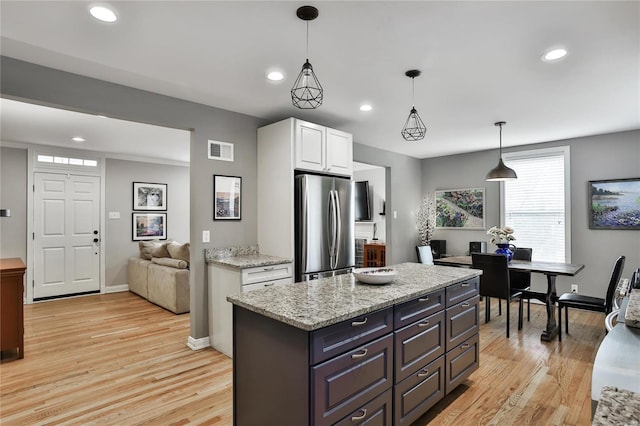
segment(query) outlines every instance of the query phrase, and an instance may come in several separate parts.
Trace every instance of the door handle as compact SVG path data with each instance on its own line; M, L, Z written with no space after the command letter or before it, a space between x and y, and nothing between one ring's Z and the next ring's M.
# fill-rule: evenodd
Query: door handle
M99 239L98 238L94 238L93 241L94 243L98 243L99 241Z

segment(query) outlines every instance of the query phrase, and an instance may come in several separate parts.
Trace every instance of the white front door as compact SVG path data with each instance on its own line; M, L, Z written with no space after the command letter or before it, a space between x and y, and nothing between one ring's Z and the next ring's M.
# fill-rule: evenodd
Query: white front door
M96 291L100 290L99 274L100 204L100 178L96 176L86 176L50 173L34 173L34 264L34 292L32 296L36 299Z

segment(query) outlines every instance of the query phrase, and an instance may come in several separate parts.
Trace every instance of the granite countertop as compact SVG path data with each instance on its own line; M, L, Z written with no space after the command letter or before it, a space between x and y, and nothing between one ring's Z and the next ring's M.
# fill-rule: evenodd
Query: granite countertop
M640 425L640 394L614 387L605 386L602 390L600 399L597 406L592 422L592 426L619 425Z
M624 323L628 326L638 328L640 328L640 289L635 289L629 293L629 298L625 313L624 319Z
M234 246L230 247L205 249L205 260L207 263L220 265L240 269L273 265L291 263L292 259L283 257L260 254L258 245L252 245L250 246Z
M479 270L414 263L404 263L388 267L398 270L398 275L393 282L383 285L372 285L360 283L350 274L346 274L299 283L229 295L226 300L236 305L265 316L307 331L311 331L409 300L445 287L456 282L481 275Z

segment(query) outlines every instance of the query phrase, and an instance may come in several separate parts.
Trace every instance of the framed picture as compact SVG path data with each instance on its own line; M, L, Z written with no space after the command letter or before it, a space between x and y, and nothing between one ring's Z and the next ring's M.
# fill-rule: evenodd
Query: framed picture
M631 178L627 179L617 179L611 180L589 181L588 185L590 214L589 215L589 228L594 229L629 230L640 230L640 178Z
M463 229L476 230L485 229L485 216L484 212L485 188L470 188L468 189L463 189L443 190L435 191L436 203L436 228L447 229Z
M241 177L218 175L214 175L214 204L213 209L214 213L213 220L241 220Z
M167 211L167 184L140 182L133 182L133 210L156 211Z
M162 240L167 240L167 213L132 213L132 239L136 241L157 239Z

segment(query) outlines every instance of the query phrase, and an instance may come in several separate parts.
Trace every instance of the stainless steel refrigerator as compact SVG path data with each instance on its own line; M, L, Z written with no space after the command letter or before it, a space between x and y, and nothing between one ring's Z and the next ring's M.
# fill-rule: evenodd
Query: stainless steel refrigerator
M296 281L304 281L349 272L355 263L355 258L353 186L350 179L337 177L302 174L295 177L295 218L296 230L295 234L296 250L295 259Z

